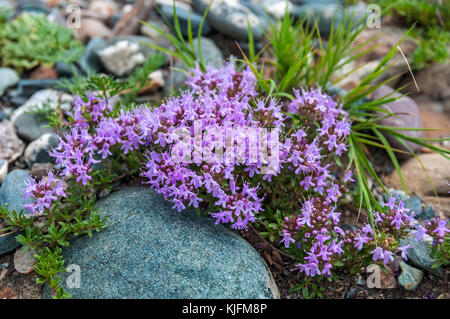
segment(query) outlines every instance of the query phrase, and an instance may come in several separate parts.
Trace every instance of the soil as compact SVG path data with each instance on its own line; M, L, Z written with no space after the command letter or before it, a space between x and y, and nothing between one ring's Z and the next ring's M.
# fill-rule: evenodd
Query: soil
M41 299L42 293L42 286L35 283L38 276L35 272L25 275L16 271L14 267L14 252L12 252L7 254L0 256L0 299Z

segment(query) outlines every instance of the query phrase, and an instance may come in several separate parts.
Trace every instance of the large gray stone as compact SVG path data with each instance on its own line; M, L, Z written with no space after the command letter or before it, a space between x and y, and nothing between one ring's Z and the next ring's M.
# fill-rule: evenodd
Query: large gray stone
M90 237L84 236L77 239L63 252L66 265L77 264L80 268L81 279L80 288L68 288L66 283L69 273L63 274L61 283L74 298L278 298L279 292L265 263L255 250L240 236L220 225L214 225L213 219L199 216L193 211L178 212L173 209L173 205L151 190L145 187L125 189L114 193L99 201L96 206L101 217L109 217L108 228ZM48 286L44 290L44 297L50 297Z
M2 184L0 190L0 206L6 204L9 211L15 210L16 212L20 212L24 207L28 203L30 203L31 199L27 200L24 197L24 189L30 177L30 176L26 171L17 169L10 172Z

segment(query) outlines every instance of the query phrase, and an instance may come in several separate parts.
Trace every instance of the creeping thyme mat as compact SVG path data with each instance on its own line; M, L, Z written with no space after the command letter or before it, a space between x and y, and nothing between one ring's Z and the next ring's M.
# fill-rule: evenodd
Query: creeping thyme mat
M40 180L30 179L24 196L32 201L24 207L27 214L47 216L45 228L33 226L32 220L14 211L12 217L6 208L2 208L2 216L9 224L25 229L25 235L18 235L19 242L38 250L36 270L40 276L39 283L48 282L56 297L70 297L59 284L59 272L64 270L60 247L69 245L70 236L99 231L108 225L92 210L97 190L113 182L112 167L128 166L143 178L143 182L173 203L173 207L182 214L185 208L191 206L234 229L247 231L250 225L273 244L282 246L295 262L291 270L307 278L298 287L306 290L305 296L323 296L323 290L317 282L325 278L330 281L337 280L336 269L346 269L353 273L372 263L387 267L397 255L406 260L411 245L400 246L399 242L411 229L416 241L424 240L427 235L433 238L438 249L435 253L445 255L444 242L448 237L447 221L437 218L420 225L403 201L392 195L381 211L372 211L361 230L345 230L340 227L339 199L350 190L354 181L351 170L343 170L332 161L348 150L345 141L351 129L348 115L338 103L320 89L296 90L293 101L260 96L256 89L256 79L249 67L237 72L231 63L220 69L207 67L204 73L198 66L186 80L189 88L178 96L168 98L158 107L143 105L124 108L119 104L113 107L109 100L90 94L84 99L78 96L66 121L59 125L64 129L58 145L51 153L59 167ZM250 162L253 150L250 140L258 141L255 146L266 149ZM256 133L260 128L271 129L264 139ZM196 128L204 132L200 141L195 140ZM230 144L226 129L234 131ZM213 153L224 147L226 152ZM277 164L271 163L276 153Z

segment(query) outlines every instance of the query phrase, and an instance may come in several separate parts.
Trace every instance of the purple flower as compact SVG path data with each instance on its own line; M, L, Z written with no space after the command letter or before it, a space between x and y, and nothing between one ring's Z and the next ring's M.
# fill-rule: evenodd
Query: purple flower
M438 226L432 231L436 233L441 237L444 237L445 235L445 233L450 232L450 230L446 228L447 222L446 220L441 220L438 222Z
M368 243L371 238L369 237L365 234L358 234L354 239L354 247L360 250L362 249L364 244Z
M420 226L418 226L416 230L413 230L413 234L415 235L415 241L419 241L425 238L427 231L424 227Z
M344 182L355 182L354 178L353 180L352 177L352 172L353 171L349 170L345 173L344 180L343 178Z
M384 252L382 248L380 247L376 247L375 249L370 252L373 254L373 261L379 260L383 260L384 258Z
M31 214L39 213L43 213L45 209L49 209L52 203L56 201L61 197L66 197L64 182L54 177L53 171L49 171L47 176L42 178L37 184L34 178L30 178L24 191L24 195L25 199L32 199L33 202L25 205L23 208Z
M400 247L398 247L398 249L401 253L401 257L406 260L408 260L407 257L407 250L412 247L409 243L408 245Z
M286 230L284 230L283 233L283 238L280 242L285 244L283 245L287 248L289 247L290 243L294 243L295 241L291 236L291 234Z

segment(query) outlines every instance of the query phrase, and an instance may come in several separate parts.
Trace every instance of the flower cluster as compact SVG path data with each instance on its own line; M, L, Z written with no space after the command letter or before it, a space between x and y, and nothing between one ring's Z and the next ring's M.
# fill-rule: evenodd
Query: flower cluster
M346 244L351 245L359 251L362 251L364 247L368 247L368 251L372 256L372 261L380 260L386 265L393 261L395 256L395 251L399 251L404 259L407 259L406 252L411 246L400 247L394 244L395 238L402 237L410 230L415 228L418 223L414 216L416 214L405 207L405 201L400 200L395 196L390 196L389 201L383 205L387 208L384 212L373 211L374 220L373 224L379 231L379 238L375 238L372 228L370 223L366 223L361 230L353 230L347 232L345 238Z
M158 109L145 111L140 124L146 134L151 152L147 155L148 160L142 173L149 185L174 203L175 207L181 211L187 206L198 207L205 193L212 197L218 210L210 212L218 223L231 223L233 228L246 229L248 222L255 222L255 215L262 210L261 199L258 194L258 187L253 187L235 172L242 158L245 166L250 156L251 148L248 140L259 137L246 135L246 131L238 128L256 128L261 126L258 118L264 118L267 123L281 125L281 107L273 100L267 103L261 100L256 101L258 106L254 108L250 103L256 96L256 80L249 69L239 72L235 71L230 63L222 71L209 67L206 73L201 72L199 68L193 70L193 75L186 82L191 89L181 93L180 97L173 97L164 102ZM252 176L257 170L252 166L262 165L263 161L260 159L246 171ZM226 149L225 153L211 152L215 150ZM238 156L237 148L242 148L242 156Z
M426 220L423 225L418 226L415 232L415 240L418 241L425 238L426 234L433 238L434 244L443 243L446 236L450 231L447 227L450 221L441 219L439 217L435 217L430 220Z
M302 249L306 256L304 257L305 263L299 263L297 266L300 271L312 277L319 275L326 275L331 276L331 272L333 262L343 251L342 249L344 232L338 225L340 218L340 214L336 210L336 206L331 205L327 200L324 201L318 198L312 198L304 202L300 214L292 216L291 218L285 217L285 225L283 231L283 237L282 241L287 249L293 243L297 242L296 248Z
M388 203L384 204L386 208L384 212L374 212L374 225L379 231L376 237L370 223L366 223L361 229L353 229L345 231L339 226L340 218L340 213L336 211L336 206L330 205L327 200L323 201L316 198L310 199L304 202L300 213L285 219L281 242L286 248L293 247L299 249L304 253L303 258L304 262L297 265L297 269L309 276L323 275L330 276L334 261L356 255L363 257L368 254L372 256L372 261L379 261L387 265L394 260L396 253L399 252L402 258L407 260L407 251L412 245L399 246L395 239L405 236L410 231L417 233L416 240L421 240L424 233L430 233L437 237L437 241L442 242L444 236L450 230L446 228L447 222L436 218L431 221L425 222L425 226L420 226L418 222L414 217L415 213L405 207L405 202L391 195Z
M257 215L263 211L263 202L266 194L260 187L260 179L270 181L276 176L295 175L295 184L309 194L323 199L324 205L333 205L342 195L342 190L329 170L331 165L326 161L331 151L337 155L346 150L344 140L350 132L350 123L347 115L337 103L319 89L296 91L294 100L286 105L290 112L298 114L299 119L293 125L282 110L286 103L279 100L258 97L256 79L249 67L237 72L230 63L221 69L209 67L203 73L198 66L187 79L189 89L164 101L159 107L152 109L145 105L115 114L110 103L91 94L86 102L77 97L73 110L69 115L69 131L60 137L60 144L51 153L62 170L61 175L67 178L74 177L76 181L85 185L92 179L92 165L113 154L112 148L116 147L125 154L144 145L147 159L141 173L148 185L174 203L174 207L181 211L189 206L198 207L207 199L216 205L209 213L219 223L230 223L235 229L247 229L249 223L255 222ZM287 125L291 128L288 135L283 133ZM275 158L277 165L270 165ZM318 126L312 125L311 118Z
M92 165L100 162L100 158L104 159L113 154L109 150L115 145L120 145L124 154L126 154L131 150L137 149L140 145L144 144L145 137L140 129L140 124L141 109L136 109L133 111L121 111L118 117L114 118L106 116L112 112L112 106L105 100L99 99L90 93L87 103L80 98L76 99L72 113L69 114L71 119L69 132L61 136L58 146L49 153L55 158L55 162L62 167L61 175L67 177L76 176L76 181L86 185L88 181L92 179L90 174L92 170Z
M339 156L345 151L347 151L347 147L345 143L346 138L350 133L351 124L348 119L348 115L331 97L324 93L319 89L316 90L312 89L309 91L305 89L300 90L294 90L295 98L290 104L288 110L292 113L301 116L311 124L315 121L320 123L318 130L318 137L322 142L327 147L328 151L332 151Z
M24 206L25 211L27 211L31 214L42 213L51 206L52 202L56 201L62 197L66 197L65 188L64 184L60 179L55 178L54 174L51 170L47 176L43 178L37 183L34 178L30 178L24 191L25 199L33 199L33 202L29 203Z
M350 123L345 112L330 97L318 90L296 92L296 99L287 106L300 115L311 111L321 124L318 128L311 127L309 122L296 125L288 135L280 133L290 119L282 113L283 104L273 99L260 99L256 91L256 79L249 68L238 73L230 63L220 70L209 67L205 73L197 67L187 81L189 89L177 97L170 98L155 110L144 112L141 122L150 143L151 152L142 175L148 179L148 184L174 203L176 208L181 210L188 206L197 207L202 200L202 194L209 194L214 198L217 210L210 213L218 223L231 223L233 228L246 229L249 222L254 222L257 214L262 211L262 203L265 193L260 191L257 175L264 180L271 181L273 177L285 174L295 174L298 187L324 197L327 204L334 203L342 196L341 190L329 170L330 165L323 161L326 153L347 150L343 142L350 132ZM260 128L272 130L265 135L260 135ZM279 165L270 166L274 156ZM216 150L215 156L211 156L212 149ZM174 159L174 152L181 161Z

